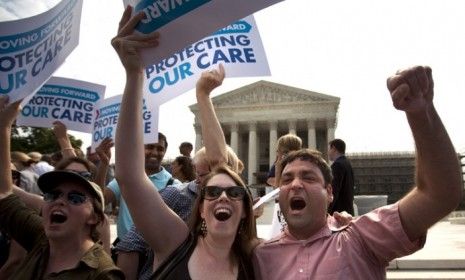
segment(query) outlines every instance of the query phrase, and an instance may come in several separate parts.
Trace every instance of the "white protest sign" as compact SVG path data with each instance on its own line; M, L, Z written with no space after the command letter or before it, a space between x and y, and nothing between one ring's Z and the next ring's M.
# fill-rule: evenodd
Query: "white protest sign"
M118 95L106 99L101 102L97 111L97 115L94 122L94 127L92 135L92 139L91 150L94 151L103 140L108 137L114 140L116 131L122 98L122 95ZM152 108L146 104L145 99L144 100L143 112L140 113L143 120L144 144L153 143L158 142L158 107Z
M49 78L78 44L81 13L82 7L82 0L63 0L53 8L44 13L28 18L0 23L0 95L7 94L11 101L16 101L36 92Z
M105 91L105 86L78 80L56 77L51 77L28 101L23 107L17 121L17 125L22 125L36 127L51 127L54 121L58 120L65 124L68 129L88 133L92 133L95 113L99 103L103 100Z
M253 208L254 210L258 208L258 207L274 198L275 196L279 194L280 188L277 188L275 189L259 199L253 206Z
M249 16L219 30L214 34L186 47L180 51L172 54L167 58L156 64L149 66L145 69L145 78L144 91L147 95L151 104L158 106L194 88L197 81L200 77L202 72L215 67L220 63L224 65L227 77L262 76L270 75L270 71L260 35L254 20L253 16Z
M157 30L160 34L160 45L153 49L148 49L141 52L146 66L156 63L188 45L193 43L200 39L233 22L252 14L257 11L279 2L283 0L236 0L232 1L216 0L123 0L125 5L131 4L134 8L134 13L142 11L147 15L136 27L137 32L147 34Z

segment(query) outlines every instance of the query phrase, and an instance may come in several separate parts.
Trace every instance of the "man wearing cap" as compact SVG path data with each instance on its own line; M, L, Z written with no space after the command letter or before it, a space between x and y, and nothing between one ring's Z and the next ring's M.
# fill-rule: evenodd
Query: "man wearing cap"
M13 187L10 164L10 144L11 126L19 111L19 101L7 105L7 97L0 97L0 228L14 238L28 253L20 267L10 279L46 279L52 277L58 279L123 279L124 275L113 263L111 259L104 251L101 245L97 243L98 235L96 228L103 220L103 196L99 187L75 173L66 171L53 171L45 174L39 178L38 184L44 195L45 204L42 209L42 217L36 212L26 207L12 191Z

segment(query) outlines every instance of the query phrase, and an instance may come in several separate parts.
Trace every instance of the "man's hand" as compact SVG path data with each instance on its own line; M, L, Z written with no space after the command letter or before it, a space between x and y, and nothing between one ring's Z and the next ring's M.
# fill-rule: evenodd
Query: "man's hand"
M407 113L414 113L424 111L432 105L432 103L434 92L434 85L431 68L427 66L416 66L404 70L400 70L394 75L387 79L387 86L390 92L394 107L399 110L405 111Z
M196 87L197 93L200 94L208 96L213 90L221 85L225 77L225 70L222 64L219 64L218 70L213 70L207 71L202 73L200 78L197 82Z
M96 153L97 153L101 162L102 163L107 165L110 163L111 155L111 149L114 145L114 144L111 138L105 138L99 145L96 149Z
M0 127L4 128L4 127L8 128L11 127L15 120L19 112L19 111L21 100L19 100L15 102L9 104L8 102L9 100L8 96L0 96Z
M158 46L159 32L153 32L149 34L133 34L134 28L145 15L142 11L131 17L131 15L133 8L128 5L120 21L117 35L113 38L111 42L127 72L141 72L144 68L140 55L140 50L144 48L150 48Z

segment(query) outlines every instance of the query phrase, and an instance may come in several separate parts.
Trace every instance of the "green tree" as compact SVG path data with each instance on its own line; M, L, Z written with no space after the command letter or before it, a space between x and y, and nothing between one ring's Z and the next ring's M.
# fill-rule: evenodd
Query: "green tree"
M23 126L19 127L13 127L12 131L11 144L11 151L21 151L27 153L32 151L36 151L44 154L48 154L53 153L60 150L58 143L52 130L48 128L42 128L26 127ZM74 136L70 135L69 136L71 143L74 148L81 148L83 142L79 139L76 139Z

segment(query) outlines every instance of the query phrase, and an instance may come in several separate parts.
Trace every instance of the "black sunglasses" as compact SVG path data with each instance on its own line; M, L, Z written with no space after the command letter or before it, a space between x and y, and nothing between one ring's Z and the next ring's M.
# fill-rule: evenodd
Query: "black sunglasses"
M66 197L68 202L73 205L79 205L84 203L88 198L85 194L79 193L80 192L70 191L72 192L68 192ZM50 191L52 192L48 192L44 193L44 201L48 202L52 202L56 200L60 197L64 195L64 193L60 191Z
M220 187L216 186L205 186L202 190L202 194L205 200L214 200L219 198L223 192L226 192L227 197L232 200L241 200L245 197L246 192L245 188L240 186L233 186L225 188Z

